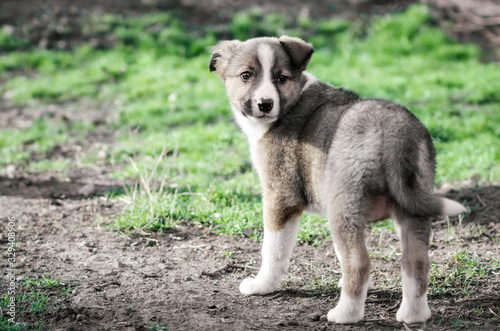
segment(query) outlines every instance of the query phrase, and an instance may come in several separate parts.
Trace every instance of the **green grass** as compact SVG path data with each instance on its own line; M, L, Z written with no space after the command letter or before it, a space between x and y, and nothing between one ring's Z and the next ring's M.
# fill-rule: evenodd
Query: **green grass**
M74 289L61 282L59 278L54 278L49 275L43 275L40 277L31 277L27 274L22 281L18 280L16 285L15 302L16 315L14 319L17 324L13 324L9 321L10 316L5 314L0 316L0 329L12 331L25 330L47 330L44 319L47 313L51 314L53 311L57 311L60 307L58 298L62 296L67 296L69 292ZM5 295L0 298L0 307L5 313L11 300L10 294L5 291ZM4 281L0 284L4 290L6 289ZM27 323L28 320L37 322L31 323Z
M470 253L466 248L459 251L444 264L433 264L429 277L430 278L429 291L430 295L440 295L457 291L468 296L473 296L478 282L485 278L490 273L497 273L500 269L500 262L492 259L487 262L481 261L474 253Z
M307 293L315 297L320 297L334 294L338 296L340 293L340 288L338 285L340 279L323 278L319 279L314 278L311 285L308 286L308 288Z
M368 227L373 230L374 233L376 233L381 229L388 229L392 231L396 231L395 230L394 224L391 219L387 219L374 223L370 223L369 222Z
M53 279L49 276L42 275L42 278L34 279L36 278L30 278L28 274L24 279L22 285L23 287L28 288L36 287L47 288L56 288L63 284L61 283L59 279Z
M151 326L146 328L147 330L162 331L169 331L169 330L166 325L167 324L159 324L157 325Z
M184 219L201 223L220 233L261 238L262 216L259 182L250 162L246 139L231 121L230 109L223 86L216 75L209 72L210 47L219 39L214 29L203 33L189 29L173 16L161 14L125 19L111 15L93 18L84 28L86 35L110 30L118 40L112 49L98 50L84 44L69 52L30 49L23 41L12 41L5 31L0 34L0 77L5 81L0 91L12 104L36 106L53 103L71 104L83 97L112 105L113 120L107 129L115 131L116 141L107 147L105 162L115 167L114 177L118 179L149 179L151 185L132 188L117 197L128 202L124 212L116 217L115 226L120 229L147 228L158 231L177 225L179 220ZM364 96L390 99L409 107L430 130L437 148L437 183L469 180L472 176L483 182L500 180L500 93L500 70L497 64L480 62L478 47L454 43L429 22L429 12L418 4L399 14L378 17L366 24L341 20L312 21L304 17L290 18L278 13L266 14L257 9L237 14L230 25L230 33L239 38L286 34L304 37L315 45L315 50L308 71L324 81L349 88ZM33 154L47 153L58 144L84 142L87 132L97 130L93 123L58 123L42 117L29 128L0 130L0 166L15 165L33 171L70 168L75 165L67 160L33 161ZM303 216L300 240L314 242L328 236L326 222L320 216ZM95 154L88 154L78 166L93 167L98 159ZM156 165L162 150L161 164Z

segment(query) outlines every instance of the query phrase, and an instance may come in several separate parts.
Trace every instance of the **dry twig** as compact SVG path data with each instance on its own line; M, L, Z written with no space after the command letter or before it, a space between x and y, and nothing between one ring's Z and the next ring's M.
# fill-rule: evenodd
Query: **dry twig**
M203 276L214 277L218 274L232 269L246 269L244 268L246 267L232 264L226 264L225 266L213 272L202 271L201 274Z

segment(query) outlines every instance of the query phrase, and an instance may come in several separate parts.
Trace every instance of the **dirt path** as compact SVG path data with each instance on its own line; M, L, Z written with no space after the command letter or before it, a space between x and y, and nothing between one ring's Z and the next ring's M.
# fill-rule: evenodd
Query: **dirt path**
M85 198L79 193L81 183L60 183L55 179L50 186L47 181L30 178L28 186L25 179L0 179L0 220L4 223L14 216L16 220L16 238L19 242L15 268L19 293L29 293L33 289L22 285L28 279L59 278L62 283L55 287L39 287L35 289L50 299L45 309L38 312L33 311L27 302L18 302L18 317L21 322L35 324L43 318L42 329L61 330L147 330L152 327L161 330L325 330L406 329L394 319L401 296L400 286L398 241L391 230L366 230L373 264L372 276L377 289L369 292L364 321L352 326L334 326L326 321L326 314L338 300L339 292L335 285L340 271L329 240L320 247L301 245L296 247L291 269L280 291L264 297L246 297L239 294L238 285L242 279L256 272L260 262L260 244L244 238L232 238L211 234L206 228L187 222L182 223L180 228L162 233L138 231L122 235L106 227L122 206L103 197ZM487 187L479 190L466 190L448 194L469 204L474 210L459 227L457 218L450 225L442 221L435 221L431 250L436 286L442 286L429 296L433 318L426 324L414 329L442 330L464 327L481 330L500 328L500 249L498 244L500 229L500 187ZM473 262L458 261L456 255L465 250ZM7 229L3 227L0 239L3 248L7 243ZM1 259L1 269L9 268L6 259ZM3 296L7 289L4 282L0 292ZM448 283L443 279L455 273ZM96 187L96 193L108 188ZM474 272L483 268L485 273Z

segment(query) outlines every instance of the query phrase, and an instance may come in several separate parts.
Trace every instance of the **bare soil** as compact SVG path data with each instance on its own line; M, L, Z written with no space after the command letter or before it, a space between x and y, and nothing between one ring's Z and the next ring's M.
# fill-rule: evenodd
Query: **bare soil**
M262 329L311 330L337 329L342 330L389 330L411 328L449 330L459 327L482 330L494 330L500 328L500 276L497 269L472 278L468 295L460 285L429 296L433 318L425 325L405 326L395 320L395 314L400 303L401 293L399 286L386 288L388 283L400 284L398 243L394 232L385 229L374 231L367 229L367 238L373 265L372 275L376 289L369 292L364 321L350 326L331 325L326 320L326 313L338 302L339 290L335 285L340 276L340 268L331 248L331 240L316 247L305 244L296 246L291 268L281 291L265 296L242 296L238 290L239 281L257 272L260 262L260 244L248 239L214 235L208 229L184 220L178 228L159 233L138 230L127 233L120 233L106 227L123 206L99 196L88 198L81 194L83 178L67 182L21 178L0 178L0 219L5 225L8 218L15 217L19 244L16 263L17 283L21 285L28 275L32 280L46 276L60 279L63 284L53 288L37 288L52 300L44 311L35 313L19 302L18 316L23 323L36 323L40 318L46 322L42 329L61 330L143 330L154 325L162 325L170 330L258 330ZM459 251L466 250L480 263L486 266L499 258L500 210L500 187L491 186L447 193L474 208L459 227L457 219L452 219L450 224L436 219L430 257L436 268L446 266L451 273L453 256ZM7 243L7 231L4 227L0 239L3 248ZM95 186L94 194L101 194L111 186ZM9 267L6 259L1 259L2 270ZM20 293L31 291L20 286ZM7 290L3 283L1 294Z

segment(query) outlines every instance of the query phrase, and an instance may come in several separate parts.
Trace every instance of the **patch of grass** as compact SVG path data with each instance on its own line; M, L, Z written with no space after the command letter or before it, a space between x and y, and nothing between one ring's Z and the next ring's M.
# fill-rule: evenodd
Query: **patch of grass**
M33 324L29 323L22 323L20 316L25 313L27 308L29 312L38 314L45 311L49 302L49 298L41 292L32 290L30 292L19 295L16 295L15 301L16 317L14 316L15 324L11 323L9 315L4 314L0 315L0 324L1 330L8 330L12 331L25 330L40 330L45 323L42 319ZM3 311L7 311L11 298L7 292L0 303L0 307Z
M64 170L70 168L73 164L72 160L65 158L60 157L55 159L47 159L41 160L34 162L29 162L26 166L29 171L34 172L38 172L54 170L58 170L59 173L64 173Z
M116 221L117 228L146 228L159 231L165 228L170 228L176 226L176 219L172 217L175 206L177 194L176 192L170 206L164 202L170 198L168 194L164 194L164 190L166 183L165 179L158 178L160 164L162 164L167 150L163 149L160 155L157 159L153 168L144 170L145 172L141 173L135 161L131 160L131 164L139 179L139 184L131 188L125 187L126 195L120 198L127 206L124 214L120 215Z
M29 45L29 41L25 38L20 38L14 35L14 32L12 28L8 26L2 26L0 29L0 51L12 51Z
M311 285L308 287L315 291L308 294L310 294L314 296L319 296L317 297L335 294L339 294L341 290L338 284L339 279L335 279L333 280L329 278L325 279L325 278L318 279L314 278Z
M52 276L46 275L48 276L42 275L41 279L39 278L32 278L28 275L26 276L25 276L23 281L22 286L26 288L36 287L49 288L56 288L64 284L60 282L60 278L54 279L50 277Z
M37 331L44 330L44 328L42 328L44 324L43 322L35 324L23 324L21 323L13 324L6 318L2 315L1 317L0 315L0 326L1 330L6 331L24 331L22 330Z
M129 206L116 220L116 227L121 228L148 228L156 231L175 226L178 220L182 219L195 221L210 227L216 232L237 235L242 235L248 230L252 230L252 237L261 238L261 210L258 203L253 200L261 200L256 196L249 196L245 193L241 192L242 182L234 187L230 185L221 186L214 183L209 191L205 193L170 187L166 193L161 188L150 190L140 188L129 191L126 200ZM148 186L141 184L142 188Z
M324 241L330 239L330 232L326 218L321 216L308 214L307 213L301 216L301 224L298 233L298 240L303 242L307 242L314 245L319 245L324 244Z
M500 267L499 261L491 261L491 263L485 263L479 260L476 254L470 252L464 249L458 252L454 258L455 262L457 263L459 267L465 270L466 274L472 277L476 276L480 278L485 277L488 273L497 271Z
M29 171L60 170L65 169L75 164L73 160L53 152L58 150L62 146L70 146L80 141L84 140L85 132L95 129L92 124L74 123L69 124L57 119L50 119L42 117L36 120L28 127L20 129L9 128L0 130L0 169L3 169L9 165L14 165L19 168Z
M14 296L16 315L14 319L16 324L11 323L9 320L10 316L5 314L11 301L11 296L5 291L5 296L0 299L0 308L5 313L0 316L0 330L47 330L44 319L46 313L50 313L55 310L59 310L60 306L54 299L61 295L66 295L72 288L61 282L59 278L54 278L49 275L43 275L40 277L33 277L26 275L23 280L18 282ZM5 283L1 283L2 288L6 290Z
M39 291L31 290L31 291L28 295L27 299L29 303L31 311L36 312L41 312L47 309L48 303L49 303L49 299L44 293Z
M369 223L368 226L374 233L376 233L380 230L378 229L387 229L393 231L395 231L395 228L393 223L391 219L386 219L384 220L383 220L376 222Z
M45 153L52 149L59 143L67 142L69 139L69 133L67 129L64 125L51 125L46 121L41 119L34 122L33 125L25 129L6 129L0 131L0 166L4 167L9 164L18 164L27 160L35 153Z
M166 325L167 324L157 324L159 325L154 325L146 328L147 330L162 331L169 331L169 330Z
M500 270L500 263L495 263L485 262L478 259L477 255L464 249L459 251L444 264L433 264L429 277L430 281L429 290L431 295L441 295L446 293L458 291L468 296L473 296L475 285L481 278L485 278L488 274Z

